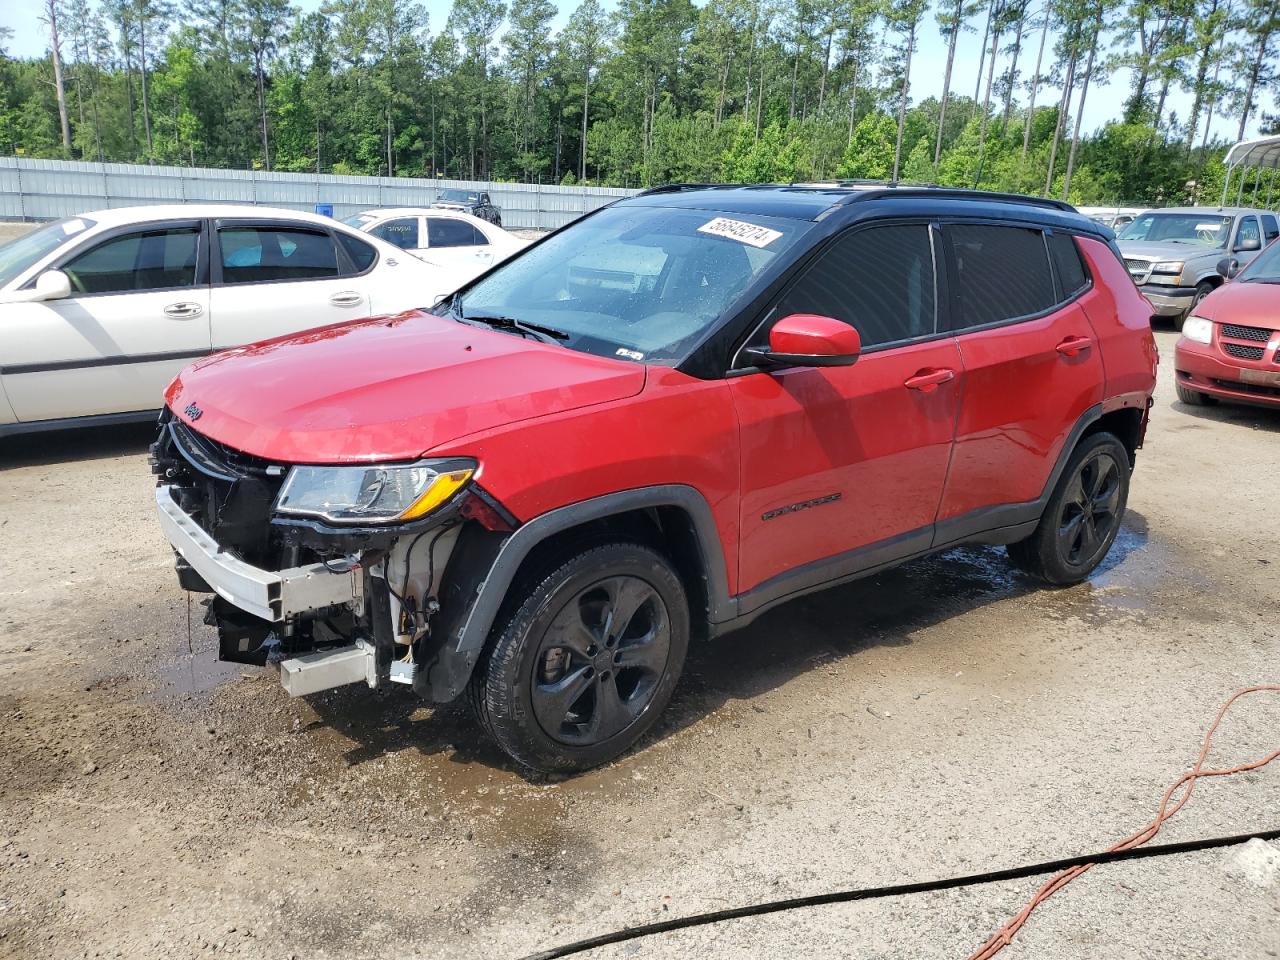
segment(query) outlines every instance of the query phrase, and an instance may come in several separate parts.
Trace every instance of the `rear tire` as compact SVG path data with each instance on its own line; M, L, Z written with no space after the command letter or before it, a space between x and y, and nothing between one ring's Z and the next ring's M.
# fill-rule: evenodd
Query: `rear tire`
M1114 433L1098 432L1083 439L1072 454L1048 502L1035 531L1026 539L1006 547L1011 560L1021 570L1051 585L1064 586L1081 582L1097 567L1111 547L1119 530L1127 502L1131 468L1128 451Z
M668 704L683 667L690 631L690 613L682 582L670 563L654 550L633 543L614 543L585 549L525 581L527 585L496 629L470 681L469 698L482 727L517 764L544 773L573 773L603 764L625 752L650 729Z
M1175 383L1175 388L1177 396L1180 402L1190 406L1207 406L1216 403L1216 399L1202 392L1186 387L1179 383Z

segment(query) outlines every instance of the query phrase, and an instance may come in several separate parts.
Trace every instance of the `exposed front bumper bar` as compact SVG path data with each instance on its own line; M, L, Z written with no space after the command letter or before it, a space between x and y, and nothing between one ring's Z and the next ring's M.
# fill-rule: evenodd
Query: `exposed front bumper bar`
M1140 291L1152 305L1156 313L1161 316L1177 316L1182 314L1190 307L1195 295L1195 288L1185 288L1162 285L1147 284L1139 287Z
M173 547L219 596L243 611L267 621L279 622L293 615L321 608L352 603L363 598L363 569L358 565L338 572L321 563L269 572L244 562L224 551L213 538L179 507L168 484L156 487L156 501L161 527Z

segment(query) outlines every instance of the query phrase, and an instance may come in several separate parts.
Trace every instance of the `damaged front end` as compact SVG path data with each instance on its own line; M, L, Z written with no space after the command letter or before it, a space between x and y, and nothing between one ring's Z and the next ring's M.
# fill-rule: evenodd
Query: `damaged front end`
M280 665L282 685L295 696L363 680L373 688L392 682L410 685L429 701L445 702L459 695L477 657L451 645L490 564L517 521L474 482L476 463L457 459L406 464L322 467L284 464L244 454L199 433L166 411L150 454L161 526L175 550L178 579L184 590L212 594L204 621L218 629L219 659L242 663Z

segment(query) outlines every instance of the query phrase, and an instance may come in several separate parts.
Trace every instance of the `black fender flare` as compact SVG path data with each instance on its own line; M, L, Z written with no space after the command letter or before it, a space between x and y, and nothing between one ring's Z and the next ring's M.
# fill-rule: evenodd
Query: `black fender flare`
M729 595L726 564L719 534L708 500L695 488L681 483L637 488L612 493L551 510L523 524L498 545L486 570L476 571L460 587L463 594L474 591L474 600L458 613L453 625L440 624L445 635L436 654L423 664L414 681L414 690L432 702L449 702L462 692L481 654L507 595L522 565L534 548L551 536L589 522L638 510L666 507L682 509L691 520L705 582L709 618L713 624L735 620L738 600Z
M699 491L688 485L672 484L652 486L621 491L551 510L521 525L502 545L459 632L455 649L460 654L478 653L482 649L517 571L534 547L552 535L588 522L635 510L669 506L683 509L692 519L706 579L711 620L715 622L732 619L736 611L728 591L727 570L717 528L708 502Z

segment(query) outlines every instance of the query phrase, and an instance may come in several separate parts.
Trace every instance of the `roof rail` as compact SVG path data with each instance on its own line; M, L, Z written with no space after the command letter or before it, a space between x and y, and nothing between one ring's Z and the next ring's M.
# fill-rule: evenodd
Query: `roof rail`
M917 196L947 199L971 199L1039 206L1066 212L1076 212L1075 208L1065 201L1017 194L992 192L970 189L912 185L887 187L881 190L866 190L854 193L841 201L841 205L864 200L889 196Z

